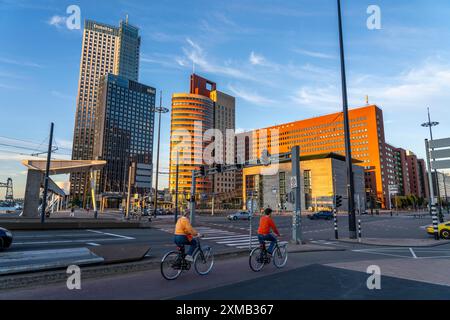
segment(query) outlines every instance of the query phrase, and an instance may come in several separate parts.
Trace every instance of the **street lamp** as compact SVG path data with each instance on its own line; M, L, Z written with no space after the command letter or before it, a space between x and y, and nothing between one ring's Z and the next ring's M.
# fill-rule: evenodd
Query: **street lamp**
M162 90L160 93L160 107L157 107L153 109L154 113L158 113L159 115L158 130L158 137L157 152L157 156L156 177L155 192L154 207L154 216L156 217L157 206L158 198L158 188L159 168L160 147L160 141L161 121L161 115L169 112L169 109L162 107Z
M349 233L350 239L357 239L356 226L356 215L354 202L355 196L354 179L352 157L350 137L348 103L347 86L346 79L345 60L343 39L341 5L341 1L337 0L338 10L339 34L340 55L341 69L342 92L344 121L345 139L347 173L348 191L348 203L349 225Z
M439 125L439 122L431 121L430 110L429 106L427 109L428 111L428 122L423 123L421 126L427 128L429 128L430 134L430 141L433 141L433 135L432 128ZM436 182L436 190L438 199L439 209L439 217L441 221L442 224L443 220L442 214L441 201L440 190L438 173L436 169L434 170ZM433 195L430 195L430 201L433 196L434 198L434 193ZM430 211L431 209L431 205L432 201L431 200L430 202ZM429 182L433 184L433 181ZM431 167L430 170L432 170Z

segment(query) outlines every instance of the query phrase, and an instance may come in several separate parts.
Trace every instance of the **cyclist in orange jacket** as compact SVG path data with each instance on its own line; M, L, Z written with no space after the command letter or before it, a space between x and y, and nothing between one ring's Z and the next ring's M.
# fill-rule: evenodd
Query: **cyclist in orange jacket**
M270 241L271 243L267 251L270 254L272 254L276 243L277 243L277 238L270 232L272 231L279 237L281 236L271 216L272 212L272 209L268 208L264 210L264 213L260 220L258 231L258 239L261 244L265 244L265 241Z
M180 246L190 245L190 247L186 257L184 258L188 261L193 262L193 258L192 255L197 247L199 243L193 238L197 236L201 236L192 226L187 216L190 211L182 211L182 215L178 220L176 224L175 231L175 236L174 241L177 246L182 247Z

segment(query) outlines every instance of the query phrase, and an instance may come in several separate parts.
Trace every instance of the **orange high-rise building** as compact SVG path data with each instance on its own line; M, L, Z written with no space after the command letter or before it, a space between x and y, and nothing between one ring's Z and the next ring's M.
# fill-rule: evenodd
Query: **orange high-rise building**
M241 159L252 160L259 158L265 149L271 154L287 153L296 145L300 146L302 156L329 153L337 153L345 156L345 142L343 113L336 113L266 128L240 134L237 137L237 157ZM360 165L365 167L365 181L368 198L372 196L384 206L386 201L388 187L387 172L387 167L384 163L385 143L384 124L382 110L375 105L371 105L360 108L349 110L352 153L352 157L362 161Z

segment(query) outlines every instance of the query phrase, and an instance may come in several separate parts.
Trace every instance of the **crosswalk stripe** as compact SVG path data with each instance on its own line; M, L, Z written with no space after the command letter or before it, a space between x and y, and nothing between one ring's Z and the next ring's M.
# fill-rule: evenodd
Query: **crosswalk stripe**
M233 235L231 236L225 236L209 237L202 238L205 240L223 240L228 239L239 238L248 237L248 235L244 236L246 235Z

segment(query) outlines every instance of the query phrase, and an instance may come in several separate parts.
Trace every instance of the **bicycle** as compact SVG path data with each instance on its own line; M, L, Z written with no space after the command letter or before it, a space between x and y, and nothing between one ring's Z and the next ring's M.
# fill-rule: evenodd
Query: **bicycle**
M163 258L161 262L161 275L167 280L174 280L178 278L183 271L189 271L193 264L196 272L202 276L209 274L213 267L214 263L214 256L211 247L207 246L202 247L199 238L197 238L198 243L193 255L194 260L192 263L186 260L185 246L177 247L177 250L168 252Z
M272 259L274 264L278 269L283 268L287 264L288 254L287 248L287 244L279 245L278 241L277 241L271 256L267 251L265 242L258 247L252 250L249 257L249 264L252 271L257 272L261 271L265 265L269 265Z

